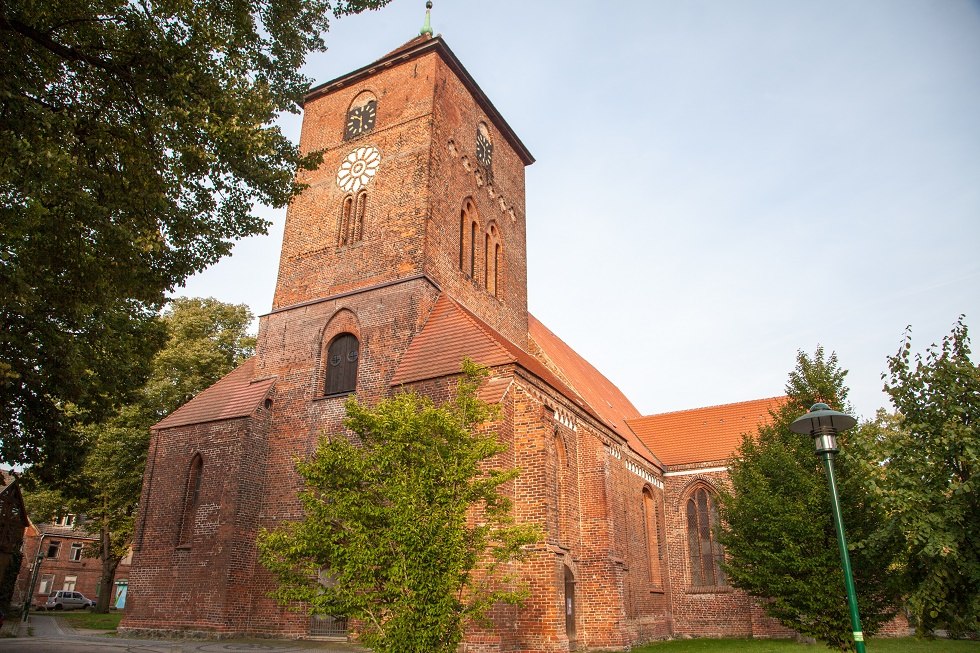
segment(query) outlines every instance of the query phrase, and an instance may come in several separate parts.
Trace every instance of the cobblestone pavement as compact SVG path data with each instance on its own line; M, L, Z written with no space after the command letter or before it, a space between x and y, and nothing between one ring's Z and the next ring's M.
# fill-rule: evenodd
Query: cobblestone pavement
M3 629L3 634L8 636L0 638L0 653L93 653L108 652L131 653L315 653L369 653L366 649L342 642L330 642L283 640L153 640L120 638L93 631L77 631L58 617L43 615L32 615L29 627L18 623L7 623Z

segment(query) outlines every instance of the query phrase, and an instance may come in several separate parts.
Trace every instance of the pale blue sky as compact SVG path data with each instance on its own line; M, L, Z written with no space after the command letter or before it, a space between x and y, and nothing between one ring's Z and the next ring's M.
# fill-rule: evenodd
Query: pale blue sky
M855 412L867 418L888 400L880 391L886 356L897 352L905 326L911 323L916 351L944 337L962 312L980 340L980 2L964 0L707 0L618 2L436 0L431 22L538 160L527 171L529 310L620 387L644 415L780 395L799 348L812 353L818 343L836 352L847 370ZM373 61L416 35L424 17L424 1L396 0L379 11L335 21L327 37L329 52L310 59L305 72L319 84ZM271 308L285 211L262 210L275 223L268 236L241 242L232 257L192 279L180 293L247 303L257 315ZM298 139L299 117L282 122L286 134Z

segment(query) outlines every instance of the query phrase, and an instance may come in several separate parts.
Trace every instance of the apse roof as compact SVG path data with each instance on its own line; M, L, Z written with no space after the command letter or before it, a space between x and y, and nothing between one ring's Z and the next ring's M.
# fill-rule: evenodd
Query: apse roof
M158 423L153 428L160 429L249 416L261 405L275 381L274 376L252 381L255 360L251 358L210 387L203 391Z
M665 465L676 465L725 460L730 458L741 442L743 433L755 434L759 426L769 423L771 419L769 411L775 411L788 400L784 396L742 402L653 415L628 420L628 424L639 437L659 458Z

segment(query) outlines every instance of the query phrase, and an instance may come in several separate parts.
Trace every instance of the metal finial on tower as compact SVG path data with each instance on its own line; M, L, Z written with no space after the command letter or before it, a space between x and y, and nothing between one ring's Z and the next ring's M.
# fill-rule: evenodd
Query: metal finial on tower
M433 31L431 25L431 9L433 5L432 1L428 0L426 3L426 14L424 24L420 32L420 36L426 35L431 37L433 35Z

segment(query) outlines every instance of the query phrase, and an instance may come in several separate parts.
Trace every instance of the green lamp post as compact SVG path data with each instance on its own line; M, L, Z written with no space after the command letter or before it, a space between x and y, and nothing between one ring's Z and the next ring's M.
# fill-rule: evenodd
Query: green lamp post
M834 455L839 451L836 439L837 433L855 426L857 422L854 418L844 413L832 410L826 404L816 403L810 408L809 412L793 421L790 428L794 433L813 436L816 454L823 459L826 471L831 499L832 515L835 526L844 575L855 646L858 653L865 653L865 645L858 607L856 593L845 535L833 464Z

